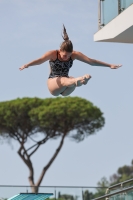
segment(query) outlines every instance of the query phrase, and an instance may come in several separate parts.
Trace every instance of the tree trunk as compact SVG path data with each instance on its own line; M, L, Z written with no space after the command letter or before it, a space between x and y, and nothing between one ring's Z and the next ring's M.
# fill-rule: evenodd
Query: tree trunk
M38 193L39 189L39 187L37 186L32 186L31 189L32 193Z

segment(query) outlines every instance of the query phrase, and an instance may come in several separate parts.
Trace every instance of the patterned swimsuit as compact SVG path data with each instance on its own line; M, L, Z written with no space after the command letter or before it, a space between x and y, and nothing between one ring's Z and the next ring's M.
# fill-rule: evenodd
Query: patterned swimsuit
M73 65L73 61L71 57L70 58L68 61L60 61L58 58L58 50L57 52L57 59L54 61L49 61L50 66L51 70L49 77L49 78L60 77L70 77L68 76L69 70L72 66Z

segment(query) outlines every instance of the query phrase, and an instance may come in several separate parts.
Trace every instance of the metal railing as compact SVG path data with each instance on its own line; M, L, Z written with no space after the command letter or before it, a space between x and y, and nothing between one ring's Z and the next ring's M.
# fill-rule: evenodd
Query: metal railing
M98 0L98 29L101 29L103 27L117 16L131 5L133 4L133 0Z
M116 188L120 186L122 189L125 184L133 182L133 179L131 179L126 181L110 186L108 189L110 190Z
M107 194L103 196L93 199L94 200L99 200L108 198L113 196L119 194L132 190L133 190L133 186L126 188L115 192L110 194Z
M107 187L102 187L84 186L39 186L38 191L38 193L53 193L53 196L50 197L55 200L61 198L67 200L85 200L84 195L86 191L94 193L98 190L96 189L103 189L105 194ZM0 185L0 200L3 199L7 199L17 194L22 193L30 193L33 191L34 187L27 186L11 185Z
M113 196L113 197L118 194L122 194L126 195L125 191L126 192L131 191L133 190L133 186L128 186L127 188L126 184L128 184L132 182L133 182L133 179L129 179L129 180L124 181L117 184L111 186L107 188L107 189L104 196L102 196L94 199L97 200L106 199L107 200L108 198ZM114 191L110 191L117 188L119 188L119 191L118 189L113 192ZM123 187L126 186L125 188ZM110 192L109 194L107 193Z
M69 200L89 200L95 197L86 196L85 198L86 191L90 196L91 192L93 194L95 194L98 189L102 189L105 195L94 199L97 200L106 199L111 198L109 199L114 198L111 200L123 200L123 198L116 198L116 195L127 195L128 190L130 194L131 195L133 200L133 183L131 187L131 182L133 182L133 178L129 180L125 181L114 185L107 188L108 187L103 187L83 186L39 186L38 188L38 192L41 193L53 193L52 200L60 199ZM3 199L7 199L17 194L22 193L31 193L35 187L28 186L10 185L0 185L0 200Z

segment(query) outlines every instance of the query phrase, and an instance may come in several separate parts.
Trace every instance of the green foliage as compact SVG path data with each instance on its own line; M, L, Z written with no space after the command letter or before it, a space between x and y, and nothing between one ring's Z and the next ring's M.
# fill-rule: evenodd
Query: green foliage
M116 174L113 174L110 178L111 182L110 185L116 184L122 182L133 178L133 166L131 161L131 166L124 165L123 167L119 167ZM132 184L131 182L129 185Z
M87 189L85 192L84 190L83 196L83 200L90 200L94 198L94 194L93 193L88 191Z
M61 197L57 199L61 200L76 200L74 197L74 196L68 194L64 194L59 196Z
M123 167L119 167L117 171L118 172L114 174L110 177L110 181L108 181L104 176L97 184L97 186L101 188L97 188L95 193L92 194L93 198L91 199L95 198L105 195L106 189L106 187L108 187L116 184L119 183L132 179L133 179L133 162L131 162L131 166L124 165ZM125 187L133 185L133 180L132 182L125 184L124 183L124 187ZM119 187L120 189L120 186L118 186ZM114 188L117 189L118 189L118 188Z
M97 188L97 190L94 196L95 198L101 196L105 195L106 189L108 186L109 188L109 183L107 179L104 177L97 183L97 186L100 188Z
M15 139L19 139L17 137L18 134L23 135L21 134L25 133L25 139L26 139L28 135L34 134L35 130L35 127L32 122L29 115L29 111L31 111L31 109L40 106L43 102L44 101L38 98L27 98L19 99L18 97L18 99L0 103L0 132L2 135L3 136L10 137Z
M18 99L0 103L0 132L7 136L14 137L14 139L17 139L17 133L24 132L27 136L35 133L40 130L41 131L45 131L58 132L55 137L59 136L62 132L66 134L71 131L77 130L76 135L75 133L71 134L72 138L80 142L84 137L89 135L100 129L104 126L104 119L100 110L87 100L77 97L69 97L67 98L50 98L46 99L32 98L28 98Z
M56 137L60 136L61 133L69 134L71 130L72 131L76 130L76 133L72 132L69 136L75 140L77 141L81 141L82 140L87 136L94 133L96 131L100 130L104 125L104 119L102 115L102 112L90 102L84 99L77 97L71 97L63 98L57 97L59 98L55 98L50 102L44 105L42 105L37 108L31 110L30 114L31 118L35 123L39 123L40 125L41 130L45 130L45 131L50 129L56 132L57 132Z

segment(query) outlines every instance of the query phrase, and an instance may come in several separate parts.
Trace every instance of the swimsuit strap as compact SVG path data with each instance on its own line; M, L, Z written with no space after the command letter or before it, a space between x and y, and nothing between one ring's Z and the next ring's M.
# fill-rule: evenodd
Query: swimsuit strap
M57 51L57 60L58 58L58 49Z

